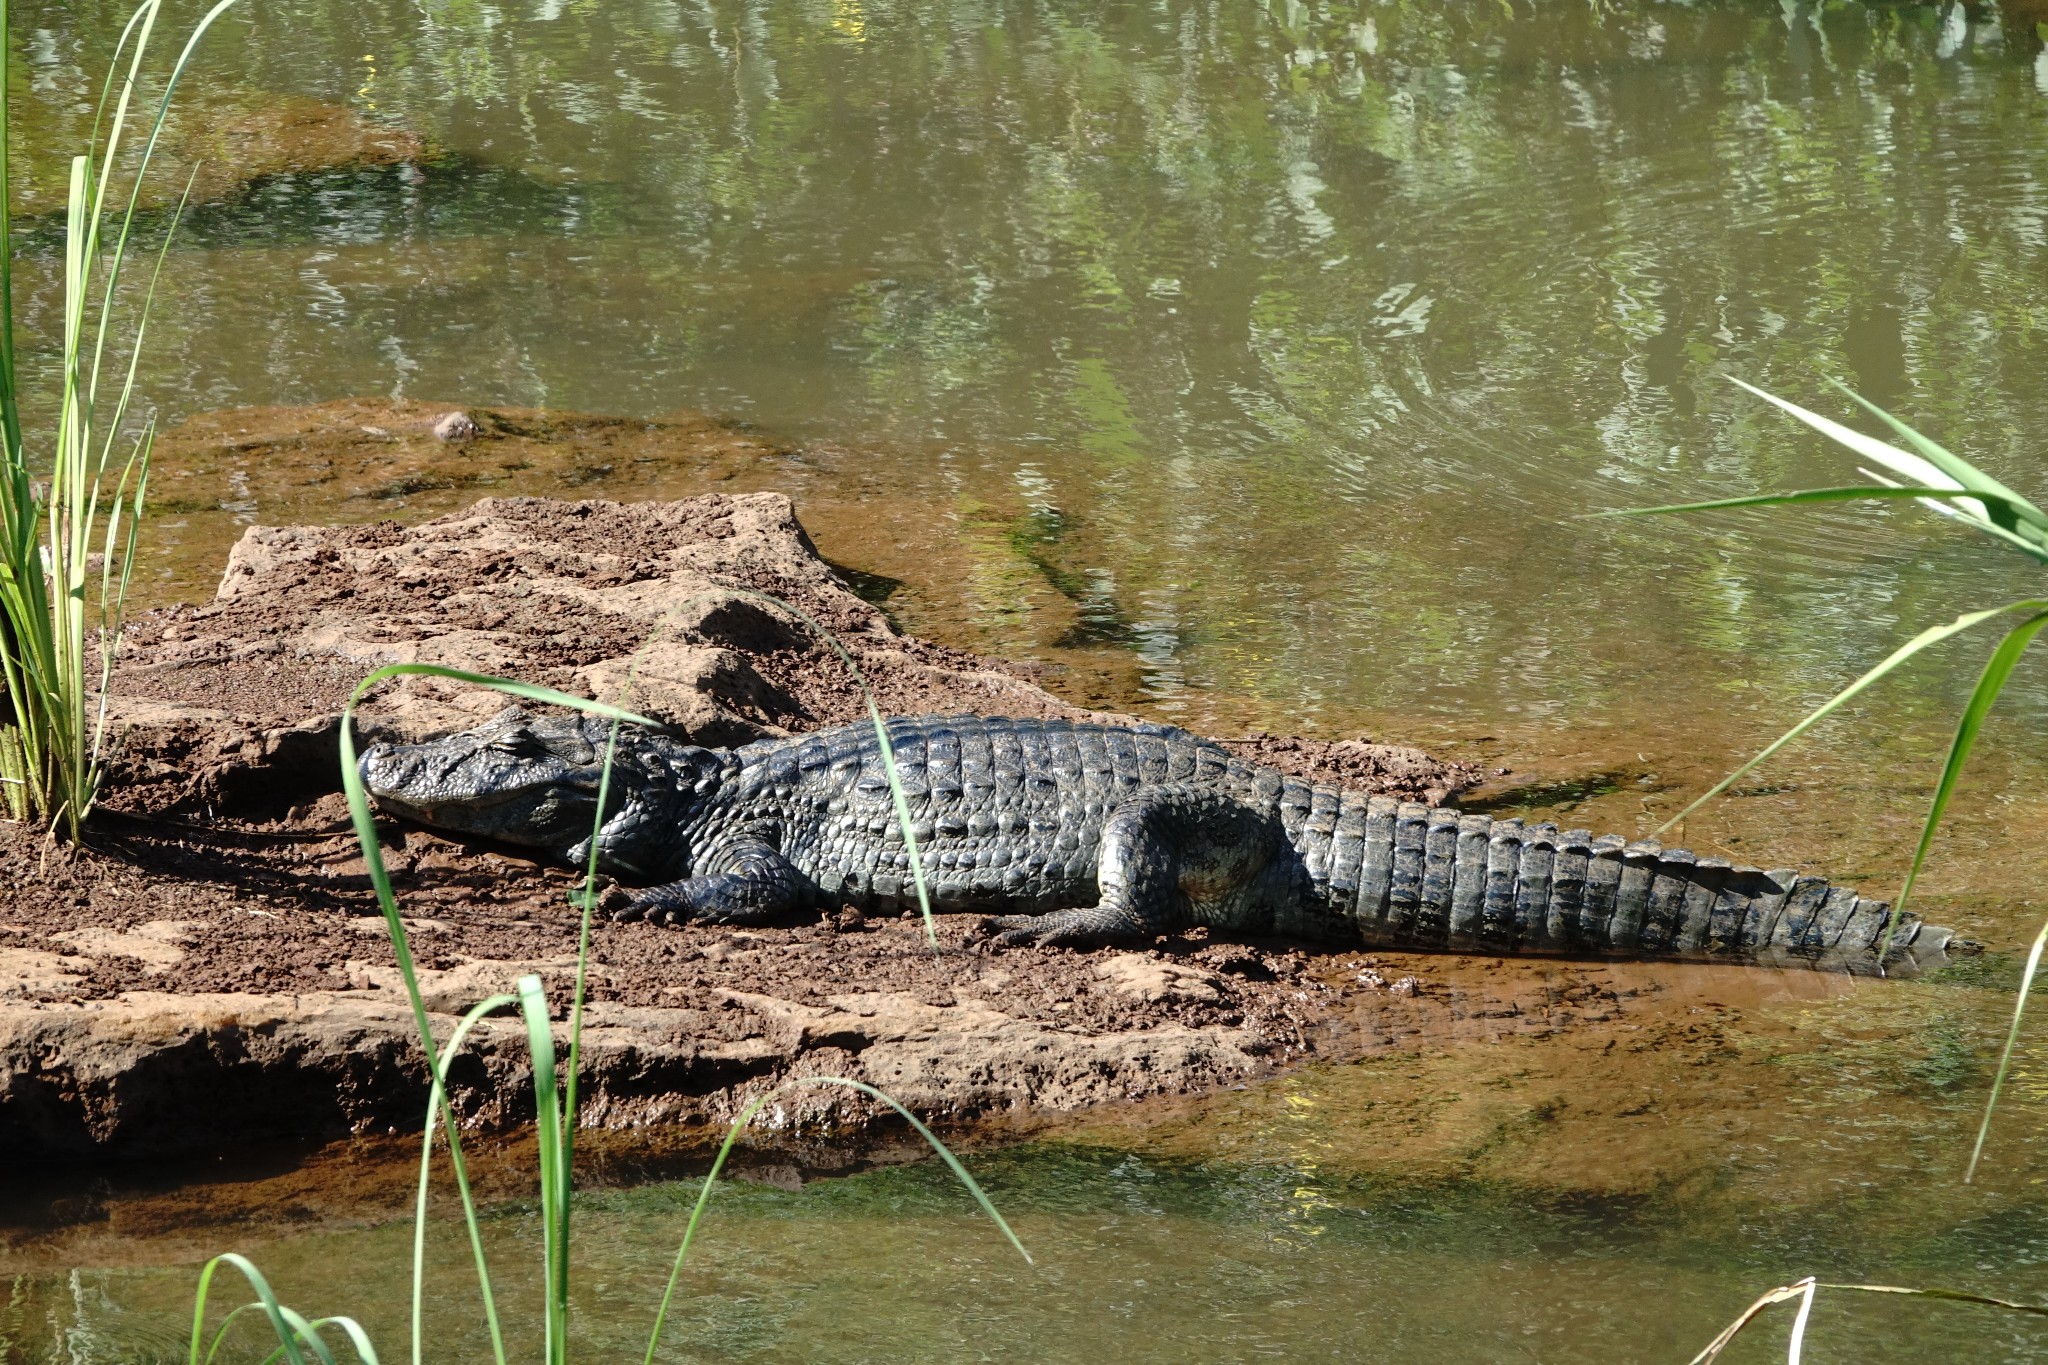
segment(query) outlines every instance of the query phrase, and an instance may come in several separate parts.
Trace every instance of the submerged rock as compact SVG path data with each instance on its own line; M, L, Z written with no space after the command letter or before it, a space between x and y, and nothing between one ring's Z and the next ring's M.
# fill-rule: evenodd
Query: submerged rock
M164 132L137 200L144 210L174 207L184 196L192 206L229 200L256 182L281 175L417 163L434 157L434 148L417 132L372 119L354 107L309 97L186 83L169 111ZM91 130L91 105L75 108L30 102L20 111L21 137L27 149L13 164L15 212L25 218L61 213L65 206L71 155L84 149ZM130 132L124 169L132 174L154 113L154 104L143 107L141 134ZM128 185L118 186L124 201Z
M235 98L215 105L173 106L175 147L181 158L198 167L192 202L202 203L229 198L251 183L274 176L353 167L394 166L422 161L432 154L424 137L407 129L372 120L353 107L301 96L258 95ZM182 189L185 174L166 176Z

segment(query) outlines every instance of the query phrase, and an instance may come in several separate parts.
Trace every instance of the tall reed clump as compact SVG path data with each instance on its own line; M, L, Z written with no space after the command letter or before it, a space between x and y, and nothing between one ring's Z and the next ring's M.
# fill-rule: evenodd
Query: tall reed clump
M154 424L127 430L139 356L169 237L167 233L138 309L125 367L111 353L119 292L143 182L158 144L173 95L201 36L235 0L219 0L196 25L164 82L120 216L110 232L109 189L128 147L139 82L162 0L144 0L124 28L102 91L89 148L71 161L67 199L61 349L56 433L47 453L32 458L24 437L16 342L8 145L8 5L0 0L0 673L4 673L8 714L0 717L0 813L47 822L74 839L98 797L107 717L105 693L118 649L150 464Z
M539 1356L549 1365L565 1365L568 1358L571 1222L582 1034L592 915L596 902L596 846L609 810L610 783L620 724L657 724L628 710L533 685L429 664L398 664L374 671L359 684L345 709L340 741L341 774L351 816L406 990L430 1080L415 1208L412 1269L410 1359L417 1365L425 1359L423 1322L428 1196L436 1126L445 1138L477 1280L481 1311L496 1365L510 1358L461 1143L460 1123L446 1095L448 1071L474 1029L499 1010L519 1010L534 1077L544 1299ZM565 1050L556 1043L550 1004L539 976L522 977L512 992L477 1002L438 1043L425 1004L404 924L385 868L368 797L358 772L353 717L362 698L381 681L410 673L476 684L524 700L570 707L613 721L598 785L591 858L574 901L582 912ZM332 1365L337 1359L323 1332L340 1331L361 1361L376 1365L380 1357L359 1324L346 1317L310 1319L282 1305L253 1263L231 1253L207 1263L196 1298L190 1345L192 1365L212 1357L241 1318L261 1318L277 1341L276 1353L299 1365L311 1358ZM827 1087L855 1092L894 1110L929 1144L1027 1263L1031 1257L988 1197L952 1152L915 1116L881 1090L843 1076L796 1077L753 1097L732 1123L707 1175L682 1233L663 1294L654 1308L645 1362L653 1365L686 1260L717 1180L742 1133L764 1106L787 1089ZM908 807L874 696L844 646L801 610L764 594L735 589L741 595L784 609L825 638L852 670L876 726L905 838L910 838ZM238 1271L257 1295L208 1328L211 1281L222 1265Z
M1759 494L1704 502L1624 510L1622 516L1848 501L1908 499L1973 529L2042 564L2048 564L2048 514L1999 481L1838 383L1836 387L1884 424L1906 445L1904 449L1840 424L1741 381L1732 381L1888 472L1862 468L1870 484ZM2005 633L1991 652L1959 718L1906 876L1894 904L1897 911L1905 911L1959 778L1987 716L2029 645L2048 623L2048 598L2032 597L1961 615L1956 620L1921 631L1660 827L1661 835L1827 716L1923 650L1992 620L2008 622ZM1966 1183L1974 1176L2018 1038L2026 1001L2048 940L2046 924L2031 945L2008 1033L1965 1175ZM1889 928L1879 954L1890 946Z

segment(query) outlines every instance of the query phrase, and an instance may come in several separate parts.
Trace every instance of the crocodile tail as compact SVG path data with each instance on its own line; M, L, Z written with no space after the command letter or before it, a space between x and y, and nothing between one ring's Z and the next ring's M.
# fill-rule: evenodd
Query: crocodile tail
M1332 900L1349 898L1351 917L1366 944L1500 953L1631 954L1707 960L1813 964L1851 970L1877 970L1876 950L1891 930L1885 970L1939 965L1954 934L1817 876L1745 866L1657 844L1478 815L1375 797L1363 802L1350 822L1356 842L1339 838L1356 870L1328 879Z

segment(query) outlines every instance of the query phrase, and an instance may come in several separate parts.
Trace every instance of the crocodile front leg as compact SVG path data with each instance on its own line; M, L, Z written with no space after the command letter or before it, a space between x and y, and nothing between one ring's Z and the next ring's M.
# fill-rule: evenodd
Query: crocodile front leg
M691 877L628 895L624 904L612 910L613 919L623 922L642 920L664 925L691 923L730 925L761 925L802 907L806 901L803 875L776 849L764 843L748 843L732 847L718 861L724 865L721 872Z
M1232 912L1256 895L1260 875L1287 843L1279 820L1218 790L1172 784L1139 794L1118 805L1106 819L1101 837L1098 876L1098 905L1034 915L1009 915L988 920L992 946L1085 946L1142 940L1198 922L1239 917Z

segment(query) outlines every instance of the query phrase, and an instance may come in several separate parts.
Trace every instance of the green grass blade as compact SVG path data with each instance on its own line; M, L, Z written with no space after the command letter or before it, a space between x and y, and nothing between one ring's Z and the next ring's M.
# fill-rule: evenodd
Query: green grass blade
M693 1206L662 1297L658 1305L644 1365L653 1365L655 1356L683 1265L718 1177L745 1127L782 1087L776 1086L757 1096L743 1107L730 1126L705 1177L698 1197Z
M951 1172L976 1201L985 1215L992 1221L1027 1264L1035 1264L1033 1258L982 1188L947 1145L916 1115L889 1095L868 1083L839 1077L811 1077L798 1080L799 1085L831 1085L849 1088L887 1105L912 1126L945 1163Z
M344 708L338 743L345 799L398 966L431 1075L439 1073L440 1061L418 982L418 974L385 865L367 795L358 770L353 728L354 713L366 692L378 682L403 672L426 671L442 675L459 672L432 665L400 664L375 671L358 684ZM460 1132L450 1106L442 1105L442 1114L452 1167L463 1206L473 1256L497 1365L504 1365L507 1359L481 1234L460 1143ZM466 679L482 675L459 674Z
M166 80L155 118L141 156L109 262L88 393L95 397L115 290L140 202L143 182L157 149L174 94L201 40L217 19L238 0L218 0L192 29ZM124 87L104 161L101 189L103 197L106 180L111 178L119 132L130 93ZM137 68L148 42L147 25L139 41L135 61ZM102 206L94 204L94 229L96 235Z
M1905 911L1929 853L1934 836L1987 715L2032 640L2048 623L2048 612L2040 612L2017 625L2004 636L1987 661L1962 712L1913 857L1894 906L1894 913L1879 948L1880 961L1888 948L1900 914Z
M1925 629L1847 687L1822 704L1776 740L1657 828L1654 833L1661 836L1829 715L1922 650L2002 614L2022 610L2037 612L2048 610L2048 600L2028 599L1997 608L1965 614L1947 625Z
M863 694L882 756L900 831L905 841L907 857L928 943L936 951L938 944L935 920L906 794L902 785L893 747L872 688L850 652L835 634L798 607L772 595L742 588L728 588L723 591L778 607L798 619L837 653Z
M120 545L118 574L111 585L111 604L109 600L109 586L103 573L101 609L102 668L86 783L89 795L86 807L88 814L101 786L103 746L112 695L112 674L125 628L125 605L132 574L149 479L149 464L155 431L153 417L145 426L118 487L115 500L116 516L109 519L109 560L113 560L112 534L115 521L122 521L125 528ZM128 497L130 476L135 480L124 518L120 515L124 497Z
M1892 470L1913 485L1933 489L1966 490L1970 495L1949 504L1951 515L2014 545L2038 559L2048 562L2048 515L1998 481L1928 440L1851 392L1851 396L1908 438L1923 453L1913 455L1731 377L1732 382L1769 402L1838 443Z
M190 1365L201 1365L200 1349L204 1336L205 1311L212 1280L217 1270L224 1265L239 1271L255 1292L289 1360L295 1365L305 1365L304 1356L277 1300L266 1279L251 1261L237 1253L224 1253L214 1257L203 1267L195 1297L195 1307L189 1354Z
M562 1166L569 1183L573 1187L575 1140L580 1100L581 1040L588 979L588 965L602 831L606 821L622 719L614 718L609 728L597 793L597 801L582 890L577 954L569 1022L569 1039L563 1093ZM569 1204L574 1189L565 1189L560 1248L562 1283L566 1292L570 1233ZM638 652L628 675L629 694L638 660Z
M383 858L367 793L361 784L354 733L354 714L367 692L378 684L396 676L419 675L468 682L528 700L571 707L613 719L656 727L658 723L634 713L544 687L433 664L405 663L386 666L370 673L355 688L345 708L339 738L341 774L350 815L391 941L430 1070L439 1071L440 1061L418 985L417 971ZM490 1328L495 1358L502 1365L507 1360L479 1225L452 1108L442 1104L444 1126Z
M1975 517L1962 510L1953 501L1944 501L1932 494L1926 494L1916 499L1927 509L1979 532L2004 541L2040 562L2048 563L2048 536L2030 526L2017 530L2009 530L2004 526ZM1870 469L1863 472L1877 479L1887 488L1903 489L1908 487ZM1971 495L1991 499L1996 495Z
M2010 1024L1964 1177L1964 1183L1972 1183L1988 1137L1990 1127L2010 1066L2021 1028L2027 1000L2039 969L2044 950L2048 945L2048 923L2044 925L2032 942L2023 970Z
M89 221L92 234L87 255L96 256L104 210L105 188L114 168L129 107L138 84L139 75L161 7L161 0L144 0L133 13L109 64L109 71L96 115L87 155L99 157ZM98 143L108 94L116 89L114 82L124 50L128 58L128 74L120 82L104 149Z
M84 580L90 524L88 474L84 457L91 411L78 383L78 358L93 256L95 224L89 215L94 200L92 167L85 157L74 157L68 190L63 329L63 389L55 453L51 464L47 505L47 587L52 619L50 670L41 687L53 777L51 824L67 820L70 834L76 835L79 823L80 762L84 745Z
M935 924L906 793L901 782L898 765L885 722L873 697L869 696L866 703L883 760L898 824L906 845L906 855L912 874L928 944L936 951L938 944Z
M1910 487L1941 490L1963 490L1967 495L1943 506L1928 496L1927 505L2009 543L2038 560L2048 561L2048 515L1995 479L1949 453L1859 397L1850 395L1901 433L1922 453L1911 454L1792 404L1740 380L1732 381L1843 445L1902 476Z
M378 1365L378 1357L364 1330L350 1318L342 1316L314 1319L305 1323L305 1328L317 1341L322 1328L339 1325L350 1338L359 1359L369 1365ZM287 1345L281 1342L259 1361L259 1365L270 1365L287 1355ZM207 1355L208 1365L214 1360L226 1339L228 1323L224 1323ZM240 1306L230 1317L230 1322L242 1312L259 1310L264 1306L258 1302ZM287 1308L284 1313L296 1323L305 1321Z
M816 1086L836 1086L855 1090L887 1104L908 1121L946 1163L1027 1263L1033 1259L983 1190L954 1155L921 1120L887 1094L866 1083L838 1077L803 1077L784 1081L748 1102L729 1128L694 1203L655 1317L644 1365L653 1365L681 1272L717 1180L742 1132L764 1105L783 1089Z
M211 1365L232 1327L246 1314L264 1312L264 1305L259 1301L240 1305L229 1312L216 1329L210 1346L204 1359L206 1365ZM286 1348L281 1343L265 1360L274 1360L284 1354Z
M563 1088L563 1169L573 1172L576 1127L580 1101L581 1034L587 990L590 939L596 903L596 884L604 827L609 817L609 800L621 725L626 712L612 718L603 759L581 892L573 898L580 911L577 958L569 1017L569 1041ZM619 699L621 706L631 700L641 659L683 609L714 596L710 593L697 593L671 609L634 653L628 667L626 683ZM569 1234L565 1221L562 1251L566 1260Z
M321 1365L338 1365L333 1352L312 1322L288 1306L280 1305L278 1309L279 1314L291 1328L294 1336L310 1348Z
M88 153L72 160L66 205L57 426L45 499L34 495L21 428L18 360L14 337L8 100L10 72L0 49L0 667L14 724L8 744L21 750L21 777L36 816L75 839L94 805L101 779L107 677L119 646L150 446L147 432L111 497L108 476L133 391L139 355L169 242L159 251L113 422L102 424L97 409L99 377L115 315L114 303L141 187L179 79L205 33L234 0L218 0L193 29L167 82L116 240L103 259L102 238L108 197L161 3L145 0L129 13L100 94ZM93 645L99 645L100 706L91 705L87 685ZM88 595L93 550L101 553L96 603ZM0 3L0 36L11 38L10 8Z
M1997 479L1961 457L1956 455L1838 381L1830 380L1834 387L1881 421L1923 457L1965 486L1996 497L2013 507L2016 514L2024 516L2038 526L2048 527L2048 515Z
M559 1365L566 1357L567 1268L560 1254L561 1231L566 1222L568 1177L562 1168L561 1097L557 1082L555 1046L543 983L537 975L522 976L516 987L527 1029L533 1069L536 1109L536 1137L542 1212L545 1298L546 1361Z
M99 264L107 189L116 168L129 109L160 8L160 0L145 0L130 21L135 43L128 55L128 71L119 84L104 149L97 147L100 116L96 113L93 143L88 153L88 165L94 165L90 203L85 222L86 235L78 242L87 267L75 277L81 324L94 266ZM125 222L119 241L107 264L105 292L102 299L89 381L78 363L83 352L77 345L67 344L65 355L66 388L77 396L81 415L76 438L81 447L89 440L100 362L104 350L127 232ZM119 63L118 56L110 65L109 87ZM141 174L137 173L135 189L139 194ZM95 150L100 158L95 164L90 159ZM103 90L101 108L104 112L106 94ZM148 168L146 156L140 170ZM67 287L74 281L67 275Z
M417 1192L413 1252L411 1315L412 1365L423 1365L423 1309L425 1262L425 1246L434 1126L441 1109L446 1103L447 1076L470 1032L488 1015L509 1005L518 1005L517 996L501 994L489 998L473 1007L465 1014L443 1049L433 1075L423 1134L421 1166Z
M850 653L836 635L799 608L772 596L743 589L733 589L741 595L777 605L792 614L816 633L838 654L862 692L877 738L900 830L906 845L906 853L928 943L935 951L938 945L935 922L912 820L893 748L873 690Z
M45 693L60 740L53 749L61 782L58 795L73 839L96 800L105 718L103 677L101 710L88 728L84 712L84 599L85 543L98 516L101 487L119 424L118 416L92 460L98 378L112 319L114 295L149 153L145 152L120 235L107 266L89 381L80 369L85 299L98 257L106 191L117 160L121 134L158 11L156 0L149 0L132 14L116 57L134 41L111 121L101 171L74 175L67 257L64 392L57 453L52 478L52 576L64 599L52 688ZM100 586L101 657L104 675L118 646L119 612L127 596L125 577L118 592L110 592L111 548L123 512L118 498L109 519ZM213 20L209 14L188 39L188 54ZM129 383L119 407L124 414L133 384L135 357L131 357ZM104 89L94 128L95 145L108 94ZM163 97L166 105L176 84L175 74ZM144 330L139 326L136 341L138 357Z
M349 1338L352 1346L363 1365L380 1365L379 1357L365 1330L351 1317L338 1315L313 1320L308 1326L315 1332L330 1326L338 1328Z
M422 663L402 663L383 666L364 677L355 690L352 704L378 683L399 676L429 676L470 683L531 701L561 706L606 718L658 729L664 728L659 721L616 707L547 687L439 665Z
M163 269L181 223L197 173L195 165L173 211L163 239L158 248L148 284L138 310L135 336L132 342L128 366L112 417L107 424L99 464L103 470L110 462L114 442L118 440L129 410L136 384L139 365Z
M1785 412L1806 425L1862 456L1886 467L1910 482L1930 488L1963 489L1969 486L1926 458L1906 452L1779 397L1730 375L1731 382Z
M87 143L88 156L97 154L101 131L105 123L108 103L113 96L115 78L118 73L121 59L135 33L137 27L147 15L151 17L160 6L159 0L144 0L131 14L114 48L108 56L108 68L94 112L94 118Z
M1646 507L1611 509L1583 514L1578 519L1644 516L1756 507L1864 500L1908 500L1913 501L1964 500L2031 509L2031 505L2009 500L2000 495L1973 491L1899 486L1857 485L1748 495L1707 501Z

